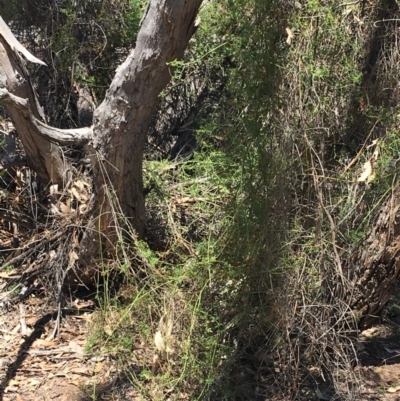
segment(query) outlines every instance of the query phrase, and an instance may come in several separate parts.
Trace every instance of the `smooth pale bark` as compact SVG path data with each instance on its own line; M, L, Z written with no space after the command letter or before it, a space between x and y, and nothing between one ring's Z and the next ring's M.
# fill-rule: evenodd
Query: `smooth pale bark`
M157 109L160 93L170 81L173 68L167 64L174 60L181 58L195 29L195 20L202 0L151 0L143 18L137 40L136 47L118 69L103 102L94 113L93 138L91 149L94 171L93 178L97 212L101 219L96 221L96 229L109 236L114 233L115 214L111 211L110 194L113 201L117 200L124 217L141 237L144 232L146 219L142 179L142 162L144 146L151 118Z
M14 104L9 96L5 106L26 152L28 164L37 173L39 181L45 186L50 182L57 184L62 185L64 173L64 164L62 158L62 153L60 148L38 134L38 130L33 125L20 105ZM44 115L37 101L27 73L24 67L22 58L19 55L15 44L16 40L9 31L4 30L4 21L0 20L0 87L6 90L17 99L25 100L29 106L29 112L38 120L44 121Z
M26 152L28 165L37 173L39 182L44 186L52 183L62 187L65 179L66 166L62 156L62 149L57 145L78 144L83 144L87 142L92 131L88 128L79 130L62 130L51 127L46 124L43 112L38 103L23 61L21 54L30 62L46 65L34 56L19 42L0 16L0 100L5 106Z

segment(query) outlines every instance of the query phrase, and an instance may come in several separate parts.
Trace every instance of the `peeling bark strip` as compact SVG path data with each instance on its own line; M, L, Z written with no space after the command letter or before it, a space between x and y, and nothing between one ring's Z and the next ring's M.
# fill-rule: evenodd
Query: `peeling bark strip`
M391 194L380 209L372 224L370 230L362 244L358 245L356 250L349 258L346 263L347 274L353 290L347 294L347 302L356 315L361 318L360 323L361 328L368 326L375 316L379 316L387 304L397 285L400 277L400 183L397 183L393 189Z
M107 198L107 187L113 187L124 215L140 235L144 234L145 220L145 209L142 184L142 156L147 133L151 118L155 112L159 101L159 94L166 86L170 80L172 72L167 63L182 57L189 41L196 28L194 23L202 0L151 0L143 17L135 48L118 69L103 102L95 112L94 119L92 151L94 171L94 189L97 196L97 208L101 216L100 232L109 233L112 217Z
M40 64L46 66L44 62L37 58L28 51L15 37L12 32L4 21L0 15L0 34L9 45L13 52L18 52L22 54L27 60L33 63Z

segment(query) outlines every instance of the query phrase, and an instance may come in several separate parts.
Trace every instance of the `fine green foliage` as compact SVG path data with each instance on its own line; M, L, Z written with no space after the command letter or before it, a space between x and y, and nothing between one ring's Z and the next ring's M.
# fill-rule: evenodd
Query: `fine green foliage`
M54 62L59 73L79 83L86 83L95 90L98 97L102 98L118 64L122 61L122 58L135 43L142 11L141 0L123 1L101 1L100 6L86 2L66 2L60 10L60 20L52 34L50 41L51 50L55 55Z
M226 198L225 183L218 171L218 164L210 158L203 160L196 158L191 162L149 162L145 164L147 180L154 182L155 188L148 196L149 224L155 223L162 228L157 234L168 238L167 247L158 251L152 251L146 242L136 242L133 252L135 256L128 266L123 263L104 266L103 279L116 269L125 272L125 280L117 298L110 298L105 294L100 300L102 307L95 320L91 340L92 348L112 353L120 360L125 372L140 390L144 399L164 400L166 392L174 394L190 394L192 400L208 390L212 383L216 380L221 361L226 353L226 348L222 341L224 330L219 309L224 297L220 293L217 280L221 272L222 263L217 252L216 235L224 230L224 218L220 210ZM151 247L160 248L159 243L153 243ZM156 238L152 241L162 242L162 238Z
M202 23L190 46L187 61L170 63L176 70L172 86L181 84L200 74L208 85L214 85L217 80L225 80L225 88L210 114L199 116L199 128L196 132L198 150L192 158L145 162L145 187L152 188L146 198L149 217L149 244L137 243L134 252L137 257L130 270L136 274L125 280L133 295L124 301L107 300L94 328L94 340L103 330L103 335L93 342L117 353L124 366L132 366L127 372L145 399L165 399L167 392L174 400L185 394L191 399L201 399L212 395L229 399L236 397L250 399L254 393L251 367L240 356L244 349L253 354L266 342L274 343L278 317L276 313L274 297L286 268L279 264L287 231L289 168L284 152L287 148L286 139L278 140L271 135L274 130L269 117L276 99L274 91L279 81L277 65L281 55L273 45L280 33L272 12L276 4L235 2L234 8L223 2L204 4L200 15ZM266 19L262 29L253 29L256 18ZM247 371L242 381L235 380L236 375L242 368ZM270 51L257 52L257 42ZM127 347L125 339L132 338L133 346ZM115 328L107 334L107 327ZM222 18L215 20L216 13Z
M123 215L121 227L128 227L128 235L119 239L113 256L99 262L98 310L95 315L88 347L93 351L112 354L120 363L121 374L129 378L144 400L252 400L260 396L273 399L271 394L262 392L260 384L294 400L305 385L325 384L344 399L358 399L358 387L343 388L343 376L357 382L357 374L353 369L357 357L354 344L358 321L345 294L350 293L348 257L362 244L378 210L398 179L400 146L399 133L398 52L394 13L399 11L394 2L383 2L378 6L364 2L339 2L335 0L221 0L204 2L200 14L201 23L188 48L185 59L171 62L172 83L160 96L161 105L178 94L174 112L178 115L186 101L197 113L188 112L176 132L190 121L197 143L190 153L145 155L144 180L148 223L146 237L139 241ZM65 1L48 41L54 54L54 67L65 80L87 85L101 98L115 67L135 41L145 1L104 1L99 3ZM160 109L160 120L173 119L169 113ZM10 6L4 12L11 18Z

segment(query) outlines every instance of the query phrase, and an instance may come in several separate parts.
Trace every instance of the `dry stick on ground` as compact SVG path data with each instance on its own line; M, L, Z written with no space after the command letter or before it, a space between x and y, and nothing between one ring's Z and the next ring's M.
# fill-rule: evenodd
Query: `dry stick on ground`
M35 226L35 224L32 218L28 215L23 213L17 212L3 208L0 208L0 219L2 219L7 221L11 223L15 223L21 226L29 229L33 229Z
M355 164L361 155L363 151L367 145L367 142L371 136L375 128L379 121L380 120L377 120L368 134L360 150L357 154L346 167L345 166L344 173L345 173Z
M311 160L313 172L313 177L314 185L318 198L321 207L324 211L329 221L331 230L330 232L331 236L331 242L333 249L335 261L342 283L344 290L345 286L345 279L341 260L336 242L336 232L337 228L331 215L325 206L322 192L321 187L318 180L319 177L316 171L313 158ZM307 136L305 135L306 141L310 149L315 155L319 162L322 173L322 178L325 178L324 170L323 165L317 153L314 149ZM373 129L372 128L369 135L372 133ZM375 128L376 122L374 126Z
M73 267L75 263L76 260L73 254L73 251L69 251L69 259L67 268L63 272L59 273L60 275L58 278L58 284L57 282L58 287L57 312L57 316L55 326L53 332L50 339L54 339L59 333L61 320L62 308L63 295L62 290L63 284L64 286L65 279L68 273ZM61 269L61 266L59 266L58 269Z
M30 248L32 244L32 243L29 244L24 247L24 249L28 248L27 250L23 250L21 254L13 258L7 262L3 264L0 268L0 271L2 271L6 269L6 268L19 262L30 255L37 250L37 248L53 241L59 238L64 235L65 235L65 231L61 231L50 237L50 238L39 241L39 243L32 248Z

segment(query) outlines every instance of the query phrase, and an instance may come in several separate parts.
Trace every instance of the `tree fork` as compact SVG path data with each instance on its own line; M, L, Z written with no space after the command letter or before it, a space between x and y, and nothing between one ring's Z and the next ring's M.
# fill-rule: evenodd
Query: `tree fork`
M110 207L109 193L115 194L121 212L140 237L144 235L146 220L142 176L142 163L144 147L149 125L159 102L159 94L167 85L171 78L173 72L169 63L176 59L182 58L189 41L196 29L195 21L202 0L151 0L143 17L135 48L118 68L104 100L94 113L93 142L89 145L88 152L92 157L95 206L100 216L95 224L96 230L109 235L119 235L113 230L115 214Z
M159 102L159 95L171 79L172 69L168 63L182 57L189 41L196 29L195 22L202 0L150 0L143 17L135 48L118 69L102 103L95 112L92 129L74 130L57 130L47 126L19 54L23 54L29 61L44 64L28 52L16 39L0 17L0 80L1 96L26 150L29 165L37 174L41 182L62 185L66 168L63 164L61 148L55 144L86 142L91 139L86 146L87 154L91 157L93 170L93 186L95 197L92 224L82 242L82 252L86 260L99 251L98 230L112 246L119 235L115 229L121 216L141 237L144 233L146 220L142 176L143 151L149 125ZM113 207L116 199L118 204L117 212Z

